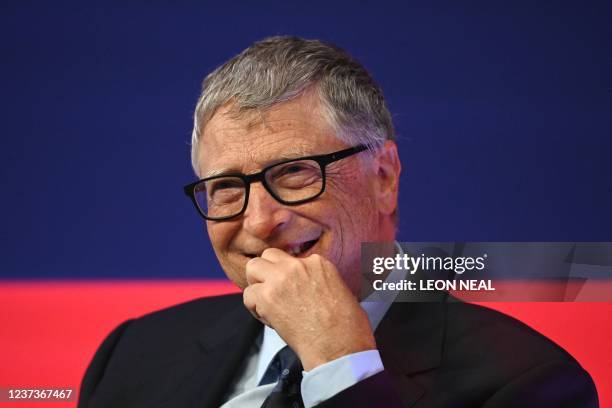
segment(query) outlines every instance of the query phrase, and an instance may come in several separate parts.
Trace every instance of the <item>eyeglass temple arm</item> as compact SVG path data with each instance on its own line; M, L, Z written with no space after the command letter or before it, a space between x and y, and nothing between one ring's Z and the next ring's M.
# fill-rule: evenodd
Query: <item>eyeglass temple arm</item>
M325 160L325 164L328 164L332 162L337 161L352 155L363 151L368 149L368 145L358 145L335 153L327 157L327 160Z

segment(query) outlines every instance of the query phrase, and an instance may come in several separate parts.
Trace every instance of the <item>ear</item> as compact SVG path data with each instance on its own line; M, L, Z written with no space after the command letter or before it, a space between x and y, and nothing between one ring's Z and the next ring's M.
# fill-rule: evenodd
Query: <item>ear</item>
M375 191L376 199L380 212L385 215L392 215L395 211L397 207L399 186L399 182L401 167L396 144L391 140L387 140L382 147L375 151Z

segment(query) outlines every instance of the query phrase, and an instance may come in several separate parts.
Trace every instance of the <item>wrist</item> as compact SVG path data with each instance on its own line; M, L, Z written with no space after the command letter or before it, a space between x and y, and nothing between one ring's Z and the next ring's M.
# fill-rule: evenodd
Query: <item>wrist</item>
M311 351L307 351L300 355L298 352L304 371L310 371L317 367L348 355L370 350L376 350L376 344L373 336L368 336L368 338L363 338L358 341L354 341L349 344L337 345L333 348L328 348L323 350Z

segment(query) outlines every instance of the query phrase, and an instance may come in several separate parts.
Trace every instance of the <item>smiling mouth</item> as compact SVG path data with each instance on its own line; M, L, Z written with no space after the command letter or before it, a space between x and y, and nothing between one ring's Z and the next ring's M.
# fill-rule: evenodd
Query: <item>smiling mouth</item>
M285 252L289 253L290 255L298 257L302 256L308 251L318 242L319 238L313 240L307 241L298 245L290 246L289 248L285 249Z
M319 241L320 237L317 237L316 239L304 242L299 244L293 245L288 246L281 249L285 252L292 256L297 257L303 257L307 256L307 252L315 246L318 241ZM254 254L244 253L246 257L251 259L257 257L262 255L260 254Z

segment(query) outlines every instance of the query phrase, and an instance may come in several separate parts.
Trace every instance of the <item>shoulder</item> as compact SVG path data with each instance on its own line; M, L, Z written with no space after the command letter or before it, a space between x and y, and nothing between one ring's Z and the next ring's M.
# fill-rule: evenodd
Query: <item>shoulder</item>
M171 345L185 341L190 341L201 333L205 333L210 326L221 319L229 312L238 308L242 309L242 297L239 293L214 297L200 298L153 312L132 320L124 327L122 334L122 346L129 350L135 347L141 352L147 351L146 349L150 347L166 349Z
M490 396L486 406L496 407L519 406L519 400L527 405L546 406L580 406L589 407L597 405L597 392L591 377L569 353L553 341L520 321L497 311L471 304L452 303L448 304L446 316L446 332L442 359L446 368L454 367L453 372L464 382L469 396L482 395L483 388L489 392ZM480 384L480 390L472 389L469 384Z
M229 310L242 305L242 296L239 294L232 294L212 297L200 298L176 305L150 313L132 320L131 326L145 331L154 330L171 326L175 329L182 330L188 330L193 328L195 323L204 324L210 321L217 319Z
M490 358L498 360L503 357L508 359L511 355L514 364L537 364L552 360L560 360L577 363L569 353L551 340L519 320L499 312L482 306L464 303L448 303L445 318L447 351L457 350L466 351L481 358Z
M521 406L540 406L545 407L572 406L589 407L597 405L597 393L591 377L569 353L560 346L532 328L516 319L494 310L471 304L451 301L447 303L426 303L401 305L398 309L405 317L402 322L397 311L393 326L406 326L411 328L402 339L402 344L397 339L394 344L414 361L427 358L418 371L413 369L409 371L410 378L424 389L423 406L454 406L460 400L462 406L508 407ZM409 370L415 363L403 363ZM402 333L401 329L394 329L395 334ZM555 391L543 393L542 389Z
M134 398L138 395L152 394L152 389L163 393L172 385L174 381L186 376L196 368L201 351L202 341L220 334L219 324L244 315L241 294L198 299L144 315L144 316L126 321L109 334L95 354L83 378L79 400L79 407L100 406L137 406L130 395ZM108 403L118 397L122 405ZM167 377L164 372L173 372L173 377ZM141 389L146 391L134 391Z
M138 318L132 319L124 322L108 335L97 352L92 363L103 360L105 369L116 367L146 367L167 360L172 360L189 356L197 352L198 340L214 335L216 326L232 311L239 313L242 308L242 299L240 295L226 295L217 297L201 298L150 313Z

